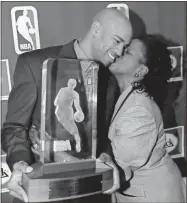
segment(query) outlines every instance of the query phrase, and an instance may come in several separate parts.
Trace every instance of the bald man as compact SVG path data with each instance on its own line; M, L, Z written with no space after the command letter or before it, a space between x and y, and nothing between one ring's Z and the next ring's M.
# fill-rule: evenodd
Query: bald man
M33 170L30 165L36 161L31 148L31 141L29 136L29 132L33 131L32 126L39 135L40 125L41 97L41 71L44 60L51 58L66 58L77 59L94 60L100 64L100 68L98 76L98 84L97 129L98 142L97 151L98 156L103 151L107 142L107 134L108 124L112 115L115 102L117 98L117 90L116 81L110 73L107 67L114 62L117 57L121 56L124 48L130 43L132 35L132 28L130 23L123 13L117 10L108 8L101 11L94 17L91 25L88 31L82 39L74 40L67 44L62 46L58 46L41 49L19 55L14 74L14 86L10 94L8 105L8 110L5 123L4 123L2 131L2 148L7 154L7 163L12 171L12 175L7 186L11 195L26 202L28 201L28 197L22 187L22 173L27 173ZM85 67L81 66L81 72L79 67L77 67L77 74L81 74L84 81L85 75ZM90 200L84 200L87 202Z

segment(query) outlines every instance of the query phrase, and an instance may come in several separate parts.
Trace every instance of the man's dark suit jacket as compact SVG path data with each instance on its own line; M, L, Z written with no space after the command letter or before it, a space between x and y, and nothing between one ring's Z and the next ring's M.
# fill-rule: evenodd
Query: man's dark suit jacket
M7 163L11 170L14 163L21 160L26 161L29 165L35 162L34 156L31 150L31 142L28 133L32 123L40 123L41 101L41 82L42 66L44 61L49 58L68 58L75 59L77 58L74 50L74 40L65 45L46 48L37 50L19 55L14 74L14 85L9 97L8 106L8 110L5 123L4 123L2 131L2 148L7 154ZM118 94L118 91L115 79L105 67L100 67L98 75L98 92L97 123L98 134L97 156L103 151L107 145L107 132L109 123Z

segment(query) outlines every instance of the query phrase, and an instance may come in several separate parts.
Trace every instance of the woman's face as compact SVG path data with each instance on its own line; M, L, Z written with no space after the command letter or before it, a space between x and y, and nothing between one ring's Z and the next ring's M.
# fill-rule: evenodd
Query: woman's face
M126 76L130 76L134 77L135 74L140 66L142 62L140 61L144 60L144 54L143 56L144 51L144 47L143 43L139 40L137 39L133 39L129 47L127 48L125 52L121 57L117 59L115 63L111 64L111 65L109 68L111 72L115 75L116 74L125 74Z

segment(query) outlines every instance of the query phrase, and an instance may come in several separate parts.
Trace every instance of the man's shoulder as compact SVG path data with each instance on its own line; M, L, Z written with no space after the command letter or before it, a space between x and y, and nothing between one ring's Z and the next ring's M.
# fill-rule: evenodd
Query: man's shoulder
M53 46L40 49L39 49L32 51L21 54L23 57L28 58L36 58L45 57L47 58L52 57L56 57L60 51L62 49L63 45L59 45L57 46Z
M50 58L54 58L65 55L63 56L67 57L73 54L74 56L74 48L73 43L74 45L74 40L66 44L62 45L52 46L40 49L39 49L32 51L21 54L21 56L22 56L30 60L30 59L34 59L35 61Z
M41 73L41 70L43 66L44 61L51 58L59 58L61 54L68 53L69 55L72 53L73 41L63 45L53 46L35 50L34 51L26 52L20 55L19 55L17 63L19 65L17 66L18 70L20 66L19 64L24 64L24 63L28 65L29 68L32 72L35 78L39 78ZM25 61L27 62L25 63L24 61ZM23 62L21 62L22 60Z

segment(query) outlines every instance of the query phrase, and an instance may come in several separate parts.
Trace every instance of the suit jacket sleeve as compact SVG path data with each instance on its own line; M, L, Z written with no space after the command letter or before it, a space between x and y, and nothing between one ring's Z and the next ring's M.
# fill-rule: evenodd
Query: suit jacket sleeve
M128 109L123 113L117 123L115 129L116 135L112 139L112 146L114 154L116 161L129 177L131 172L143 166L148 160L150 156L157 139L157 134L155 121L153 117L150 112L143 107L139 106Z
M34 161L34 157L31 150L31 144L28 132L30 127L32 123L32 115L34 107L36 102L37 94L37 90L35 81L33 76L32 71L26 59L25 54L19 56L17 62L14 74L14 85L9 97L8 106L8 110L5 123L4 123L2 131L2 148L7 154L7 163L12 171L13 163L23 160L30 164Z

